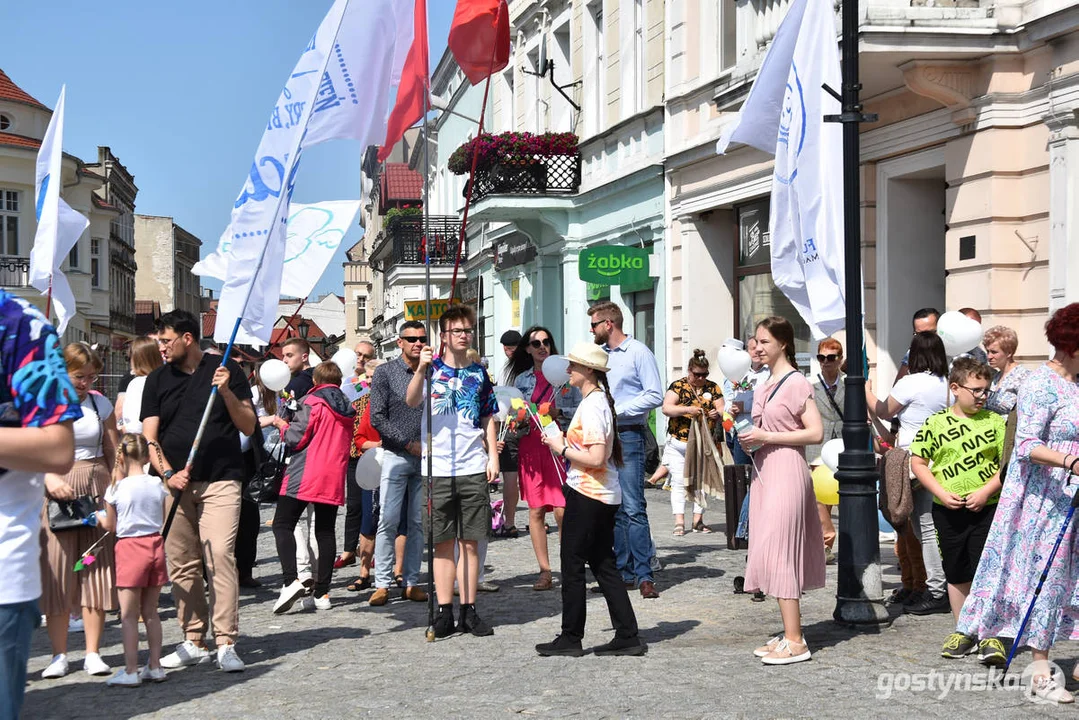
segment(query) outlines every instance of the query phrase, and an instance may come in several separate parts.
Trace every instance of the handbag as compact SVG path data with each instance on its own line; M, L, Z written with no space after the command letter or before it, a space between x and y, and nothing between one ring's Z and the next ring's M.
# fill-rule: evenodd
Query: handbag
M97 501L95 497L88 495L83 495L69 501L65 501L49 499L48 504L48 516L49 528L54 533L71 530L77 530L88 526L89 524L86 520L95 514L97 510Z
M259 435L253 436L251 446L255 461L255 468L252 477L243 487L244 499L257 504L275 503L278 497L286 466L286 451L284 443L279 443L267 452L264 446L260 431Z
M285 476L285 443L279 444L269 452L265 452L260 443L251 443L251 449L255 451L255 473L244 487L244 497L252 503L261 504L277 502L277 498L281 491L281 483Z
M53 533L80 529L91 525L88 521L97 511L97 498L89 494L85 494L68 501L49 498L47 504L47 512L49 528ZM103 439L103 423L95 400L92 394L89 397L99 422L99 441Z

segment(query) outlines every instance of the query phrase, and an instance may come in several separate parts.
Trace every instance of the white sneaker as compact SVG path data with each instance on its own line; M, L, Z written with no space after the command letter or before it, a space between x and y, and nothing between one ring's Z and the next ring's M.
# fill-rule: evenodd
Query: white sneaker
M166 680L167 676L163 668L152 669L148 666L144 666L138 673L140 680L148 682L160 683Z
M69 617L68 629L69 633L77 633L84 632L84 621L80 618Z
M173 669L210 662L212 658L210 649L197 647L191 640L187 640L177 646L175 651L161 659L161 668Z
M279 598L274 604L273 609L273 614L281 614L287 612L297 600L304 596L306 592L306 588L299 580L295 580L289 585L282 588Z
M106 686L133 687L141 686L142 681L139 673L127 673L125 669L121 669L106 681Z
M94 676L111 674L111 668L103 661L98 653L87 653L84 660L84 668L87 674Z
M238 655L233 644L226 644L217 647L217 663L220 669L226 672L241 672L245 670L245 665Z
M65 654L59 654L54 656L49 666L42 672L41 677L44 679L56 679L64 677L69 671L69 664Z
M322 595L324 596L314 598L313 602L315 609L322 611L331 609L332 605L328 594Z

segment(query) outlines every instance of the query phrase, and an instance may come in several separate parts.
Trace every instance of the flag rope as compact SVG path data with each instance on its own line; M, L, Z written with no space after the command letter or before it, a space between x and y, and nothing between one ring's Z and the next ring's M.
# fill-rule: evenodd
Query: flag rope
M472 199L478 155L474 149L467 188L466 199L463 211L458 243L449 299L451 303L455 296L458 275L466 233L469 211ZM498 47L496 42L492 48L485 85L484 95L478 122L477 139L483 134L485 114L490 88L494 62ZM503 3L499 3L495 17L494 27L497 27L501 16Z

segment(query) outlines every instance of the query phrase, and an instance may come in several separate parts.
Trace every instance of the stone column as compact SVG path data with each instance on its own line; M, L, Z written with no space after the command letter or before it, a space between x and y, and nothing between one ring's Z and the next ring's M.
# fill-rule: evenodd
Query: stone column
M1057 112L1044 118L1050 132L1048 144L1050 165L1050 183L1049 294L1048 305L1050 314L1059 308L1079 299L1079 110Z

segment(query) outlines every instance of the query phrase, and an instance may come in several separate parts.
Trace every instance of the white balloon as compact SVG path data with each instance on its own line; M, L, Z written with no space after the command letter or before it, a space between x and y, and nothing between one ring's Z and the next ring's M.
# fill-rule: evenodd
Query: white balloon
M969 351L980 345L983 337L983 329L980 323L956 311L949 311L939 317L937 327L937 334L942 338L947 356L955 356Z
M352 349L342 348L332 356L331 361L341 369L343 377L347 379L352 376L355 370L358 359L357 355Z
M831 439L821 447L820 456L824 465L830 469L833 473L837 471L839 466L839 455L844 451L844 443L842 438Z
M360 488L364 490L374 490L380 487L383 450L380 446L364 451L356 465L355 478Z
M259 376L263 384L269 389L274 392L280 392L287 386L291 378L291 373L288 367L283 361L275 359L270 359L263 363L259 371Z
M721 371L727 379L735 383L740 382L746 375L749 371L752 365L752 361L748 352L725 346L720 349L718 356L718 363Z
M500 385L494 387L494 391L497 400L501 401L504 397L507 403L514 398L524 400L524 397L521 391L514 386Z
M555 355L552 355L545 359L542 365L542 371L545 378L552 386L559 387L566 385L570 379L568 369L569 361L567 357Z

